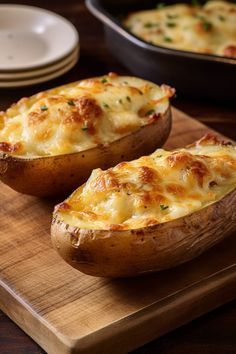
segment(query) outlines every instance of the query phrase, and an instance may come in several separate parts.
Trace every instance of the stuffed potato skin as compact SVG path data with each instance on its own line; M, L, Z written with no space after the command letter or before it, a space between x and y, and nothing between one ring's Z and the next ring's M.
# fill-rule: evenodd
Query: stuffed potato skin
M92 173L88 181L80 187L62 203L55 208L51 230L53 246L66 261L75 268L90 275L108 277L120 277L135 276L143 273L157 271L178 265L194 258L226 237L236 229L236 146L230 142L226 142L211 134L207 134L199 140L185 148L168 151L161 149L157 150L149 156L145 156L133 161L122 163L106 171L97 170Z
M87 179L94 168L100 167L104 169L113 166L119 162L136 158L141 155L150 153L165 142L168 137L171 127L171 114L169 100L175 90L166 85L158 86L148 81L133 77L121 76L111 73L106 76L88 79L69 84L37 94L28 98L23 98L5 112L0 112L0 180L12 188L19 192L41 197L66 193L72 190Z
M171 111L169 107L165 113L160 116L158 120L148 125L143 126L136 131L126 136L107 145L102 145L83 151L75 153L61 155L31 158L23 158L0 153L0 180L12 188L19 192L40 197L63 194L71 191L87 180L92 170L98 167L105 169L122 161L126 161L134 159L141 155L150 153L158 147L163 145L168 138L171 128Z
M78 270L90 275L104 277L126 277L140 275L144 273L157 271L173 267L190 260L199 255L228 236L236 229L236 188L219 201L191 214L172 221L143 228L130 230L95 230L81 229L68 225L55 213L51 230L53 245L65 261Z

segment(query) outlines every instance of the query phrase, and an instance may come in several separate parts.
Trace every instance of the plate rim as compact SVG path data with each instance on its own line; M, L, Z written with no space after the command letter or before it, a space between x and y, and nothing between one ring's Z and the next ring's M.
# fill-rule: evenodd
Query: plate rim
M11 11L14 10L32 10L39 14L43 15L43 13L48 15L59 21L70 28L71 32L73 34L74 38L70 47L67 51L57 55L54 59L46 60L45 59L35 63L26 65L22 64L16 67L10 67L0 65L0 71L10 71L14 72L16 71L36 69L37 68L47 66L61 60L67 56L73 51L74 47L78 46L80 42L79 33L78 31L71 21L55 12L49 10L41 7L22 4L9 4L5 3L0 5L0 9L6 9Z
M32 79L37 77L39 76L43 76L49 74L54 71L59 70L67 64L68 64L75 58L79 59L80 50L77 46L72 53L66 57L54 64L46 66L47 67L37 69L24 71L14 72L8 72L10 73L0 71L0 82L7 81L14 81L14 77L16 79L15 81L28 79L32 78Z
M15 81L6 81L4 82L0 80L0 89L11 89L23 87L31 86L45 82L50 81L66 73L73 68L76 64L79 58L75 57L71 62L64 67L59 70L57 70L54 72L46 75L40 76L34 79L21 80Z

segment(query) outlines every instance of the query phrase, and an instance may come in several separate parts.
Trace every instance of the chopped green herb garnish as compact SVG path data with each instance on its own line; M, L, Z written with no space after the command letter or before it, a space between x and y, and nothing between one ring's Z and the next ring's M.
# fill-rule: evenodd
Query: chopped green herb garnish
M127 85L128 85L128 82L126 81L122 81Z
M222 20L222 22L226 20L226 18L224 16L220 15L218 17L221 22Z
M148 116L156 112L155 111L154 109L151 109L145 113L145 116Z
M201 4L199 0L191 0L192 7L193 6L200 6Z
M101 83L106 83L107 81L106 77L105 79L104 77L101 81Z
M161 210L165 210L169 208L169 206L168 205L160 204L160 208Z
M147 28L151 28L159 25L157 24L159 23L154 23L148 22L144 24L144 27Z
M41 111L47 111L48 109L48 107L44 105L40 107Z
M178 15L176 14L168 14L166 15L168 19L174 19L178 18Z
M119 102L121 105L123 103L122 99L119 99L118 103Z
M80 129L83 131L84 131L88 130L88 127L86 126L84 126Z
M131 98L128 96L126 96L127 101L131 102Z
M165 7L167 5L163 2L159 2L161 3L158 3L156 7L157 9L161 9Z
M213 26L212 25L211 23L207 21L203 21L202 24L203 28L207 31L211 30Z
M164 41L167 42L172 42L172 38L166 36L165 38L164 36Z
M103 106L106 108L110 108L108 104L104 103L103 102Z
M75 106L75 104L73 100L69 100L68 102L67 100L67 104L71 106Z
M160 158L164 155L158 155L155 157Z
M176 23L172 22L168 22L167 21L166 26L171 28L176 27Z
M152 27L154 25L152 23L148 22L144 24L144 27L147 28Z

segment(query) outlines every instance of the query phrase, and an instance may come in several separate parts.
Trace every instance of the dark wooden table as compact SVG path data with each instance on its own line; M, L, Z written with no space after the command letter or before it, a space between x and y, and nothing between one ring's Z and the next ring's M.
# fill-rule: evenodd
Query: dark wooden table
M6 90L0 90L0 110L4 110L10 104L23 96L27 96L45 89L82 78L98 75L113 71L123 74L129 73L116 59L109 54L104 43L102 26L88 11L84 5L84 1L74 0L69 1L51 0L47 2L42 1L20 1L24 4L40 6L56 12L69 19L80 32L81 56L78 64L68 73L57 79L47 83L30 87ZM154 341L135 351L136 354L152 353L165 354L236 354L236 300ZM226 135L236 140L236 107L217 102L207 102L197 99L189 99L179 96L173 102L175 106L197 119ZM45 352L19 328L0 311L0 354L33 354ZM16 0L7 3L16 3Z

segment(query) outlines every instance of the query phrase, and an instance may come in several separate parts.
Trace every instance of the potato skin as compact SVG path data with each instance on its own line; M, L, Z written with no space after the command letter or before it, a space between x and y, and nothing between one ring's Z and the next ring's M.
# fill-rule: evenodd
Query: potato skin
M70 192L81 184L87 180L92 170L98 167L105 169L113 166L122 161L127 161L135 159L142 155L149 154L157 148L162 146L168 138L171 128L171 124L172 120L170 106L169 106L166 112L156 121L148 125L142 127L130 134L105 146L105 145L98 146L81 152L61 155L32 158L26 158L14 157L4 153L0 155L0 180L12 188L19 192L40 197L63 194Z
M217 243L236 230L236 189L225 196L219 201L198 211L181 218L172 221L143 228L130 230L97 230L81 229L65 224L55 210L51 230L52 243L54 247L64 259L69 264L80 271L90 275L104 277L127 277L140 275L144 273L157 271L173 267L185 262L199 255Z

